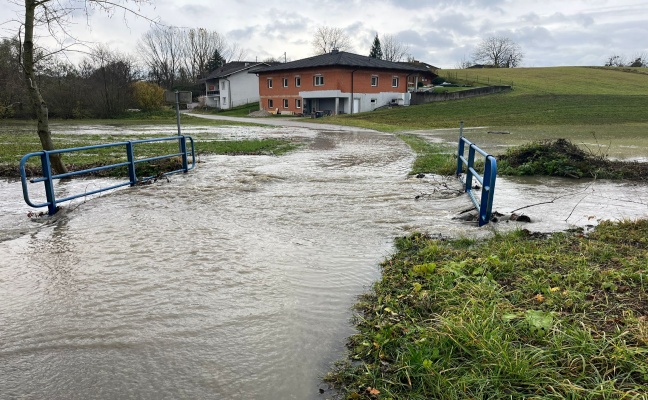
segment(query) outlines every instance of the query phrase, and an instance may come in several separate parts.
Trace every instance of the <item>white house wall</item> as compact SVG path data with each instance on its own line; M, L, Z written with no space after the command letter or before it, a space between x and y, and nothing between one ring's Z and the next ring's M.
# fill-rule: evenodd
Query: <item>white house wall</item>
M219 78L220 99L221 109L227 109L253 102L257 102L260 100L259 91L259 84L258 77L254 74L248 73L248 69L244 71L234 74L226 78ZM224 82L224 88L222 83L222 82Z
M399 92L381 92L379 93L353 93L353 98L359 99L359 109L355 112L364 112L372 110L379 107L395 103L399 105L406 106L410 105L411 94L409 92L405 93ZM351 93L345 93L339 90L323 90L321 91L303 91L298 94L305 100L310 99L333 98L342 98L351 99ZM351 113L351 109L353 102L349 101L344 103L344 113Z

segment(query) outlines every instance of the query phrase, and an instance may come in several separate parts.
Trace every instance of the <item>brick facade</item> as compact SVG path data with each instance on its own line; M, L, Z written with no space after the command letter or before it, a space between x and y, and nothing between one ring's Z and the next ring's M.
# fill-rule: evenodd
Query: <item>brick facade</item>
M261 109L269 110L290 111L296 113L304 112L304 100L302 96L309 92L336 91L339 99L351 101L351 94L358 95L363 94L367 95L385 93L407 93L407 72L398 71L344 68L342 67L321 67L312 69L259 72L259 83L260 105ZM316 85L320 78L324 80L322 85ZM272 79L272 86L270 89L268 81ZM287 86L284 86L284 79L286 79ZM288 100L285 108L284 100ZM272 100L272 106L268 103ZM299 77L299 87L297 84Z

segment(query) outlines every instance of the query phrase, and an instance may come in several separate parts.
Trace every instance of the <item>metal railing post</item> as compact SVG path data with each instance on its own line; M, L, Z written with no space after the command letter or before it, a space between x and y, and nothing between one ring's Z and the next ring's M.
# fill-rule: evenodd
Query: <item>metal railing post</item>
M48 151L43 151L41 158L41 164L43 173L45 190L48 209L48 215L54 215L57 209L54 189L52 176L50 159Z
M480 216L479 225L481 226L489 222L491 217L494 188L494 175L496 172L496 168L493 157L490 155L486 157L484 174L483 177L483 182L480 209Z
M463 121L461 121L460 124L460 133L459 137L458 154L457 167L456 174L457 176L461 175L463 166L463 163L462 158L464 154L464 147L465 143L463 139Z
M471 190L472 185L473 175L472 169L474 169L474 164L475 152L474 145L471 144L469 147L469 153L466 174L465 191L467 192Z
M186 142L186 138L183 136L181 136L180 141L180 149L182 160L182 167L185 173L188 172L188 163L187 159Z
M135 163L133 147L133 143L129 140L126 144L127 157L128 163L128 171L129 175L130 187L136 185L137 181Z

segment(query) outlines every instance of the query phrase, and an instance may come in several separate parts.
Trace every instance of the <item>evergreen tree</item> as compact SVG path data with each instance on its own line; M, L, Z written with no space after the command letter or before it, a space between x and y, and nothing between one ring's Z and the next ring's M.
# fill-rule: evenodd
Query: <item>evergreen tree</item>
M206 65L206 73L210 73L210 72L215 70L225 64L225 60L220 54L218 50L215 50L213 55L208 61Z
M369 57L378 59L382 59L383 58L383 54L380 41L377 33L376 35L373 42Z

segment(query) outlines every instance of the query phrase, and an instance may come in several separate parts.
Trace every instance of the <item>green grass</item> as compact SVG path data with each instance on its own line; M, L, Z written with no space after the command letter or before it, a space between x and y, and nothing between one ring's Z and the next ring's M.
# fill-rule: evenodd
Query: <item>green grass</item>
M249 103L244 105L231 108L232 109L222 110L213 108L203 109L195 109L191 112L203 113L207 114L227 116L240 117L247 117L251 112L259 110L259 105L258 101L253 103Z
M444 175L451 175L455 173L456 169L456 159L452 154L454 146L450 147L442 144L434 144L418 136L402 134L399 137L408 144L417 155L412 167L410 174L429 173Z
M486 69L474 70L467 69L455 70L443 70L439 73L446 78L460 83L475 82L484 83L488 82L492 85L512 85L514 89L514 95L537 94L568 95L578 94L585 95L632 95L646 96L644 86L648 77L648 68L612 68L590 67L545 67L543 68Z
M216 139L213 134L196 132L192 134L197 155L216 154L239 155L280 155L295 149L300 145L289 140L275 139L228 140ZM18 163L25 154L42 150L33 122L12 121L0 127L0 176L18 176ZM74 124L70 124L66 121L52 123L64 125L57 127L58 132L52 137L56 148L66 148L79 147L169 136L168 134L127 135L113 134L82 134L74 133ZM125 151L123 147L98 149L69 153L63 156L64 163L72 170L78 170L125 161ZM135 144L135 154L140 158L173 153L177 152L177 142L162 142L154 144ZM110 126L124 126L139 125L140 120L132 120L124 122L120 120L117 124L111 122ZM32 157L27 167L38 172L40 163L37 157ZM145 125L168 125L167 119L152 123L148 121ZM101 124L107 121L87 121L81 126Z
M646 181L648 177L648 163L626 162L615 160L609 160L604 153L598 153L586 152L568 140L559 139L547 141L535 141L519 147L509 149L506 153L498 157L498 173L505 175L541 175L577 178L618 179L624 179L638 181Z
M457 74L461 81L474 82L471 78L480 77L480 82L486 77L492 81L501 79L509 83L514 82L512 91L482 97L435 103L326 118L321 122L342 124L393 132L397 131L445 128L456 128L462 119L469 126L493 126L501 128L538 126L631 124L635 123L648 124L648 114L644 111L648 105L648 95L645 89L648 85L648 68L634 69L638 72L624 72L614 69L579 67L554 67L546 68L483 69L473 73L469 70L447 70L440 73L450 75Z
M579 232L554 234L546 237L519 231L482 241L433 239L420 233L396 240L397 252L382 264L382 279L358 302L357 333L349 341L350 358L325 378L340 387L347 399L595 399L648 398L648 239L648 221L625 221L617 224L605 222L587 237Z

